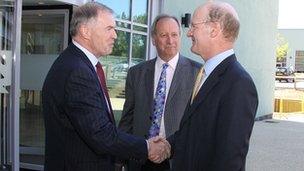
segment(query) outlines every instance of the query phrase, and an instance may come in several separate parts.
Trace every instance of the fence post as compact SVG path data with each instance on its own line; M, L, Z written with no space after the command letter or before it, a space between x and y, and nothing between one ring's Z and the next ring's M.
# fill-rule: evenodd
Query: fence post
M303 114L304 110L304 100L301 100L302 104L301 111Z
M283 99L281 97L279 100L279 113L283 113Z

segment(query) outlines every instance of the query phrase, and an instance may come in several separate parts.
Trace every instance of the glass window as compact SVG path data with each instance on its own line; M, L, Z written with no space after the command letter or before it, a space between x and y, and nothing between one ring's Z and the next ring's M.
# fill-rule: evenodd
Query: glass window
M123 107L125 95L125 90L124 90L127 73L129 66L130 39L130 33L125 31L122 31L118 30L117 33L117 39L116 39L112 54L107 56L103 57L100 58L102 65L103 63L103 68L105 72L107 80L107 85L115 117L117 120L120 118Z
M21 43L20 79L20 87L21 91L20 100L20 158L21 162L38 162L34 159L29 160L33 155L40 159L43 154L45 142L44 125L42 110L42 97L41 93L43 82L49 69L54 61L67 45L68 33L68 19L69 13L68 9L59 9L57 10L24 10L22 16Z
M116 21L116 27L130 29L131 28L131 24L125 23L126 22Z
M133 28L134 30L142 32L147 32L147 27L140 26L134 25Z
M131 20L130 14L131 12L130 0L96 0L99 2L109 7L114 10L116 18L126 20Z
M97 0L97 1L106 5L114 10L116 17L117 34L117 38L112 54L101 58L101 62L103 65L107 78L107 85L108 87L112 105L117 123L121 116L121 111L122 111L125 98L125 81L129 67L133 66L146 59L147 54L148 28L148 6L150 1L146 0Z
M132 8L132 15L133 21L138 23L147 24L147 15L148 1L140 0L133 0L132 3L133 1Z
M15 1L5 1L1 0L0 3L0 87L0 124L0 170L6 170L5 165L9 165L14 164L15 159L11 160L10 156L14 150L15 146L11 140L16 138L15 132L18 131L10 123L14 123L11 111L14 106L10 103L15 101L12 95L17 94L14 90L14 87L11 87L12 81L12 72L13 53L15 49L13 48L15 43L14 39L15 31L16 24L14 19L17 13L15 7Z
M43 15L41 12L36 15L31 15L23 17L22 24L22 37L21 41L22 43L21 54L56 54L60 53L63 49L63 43L62 38L64 35L63 27L64 19L61 15L53 15L50 19L49 15Z
M296 50L295 63L295 71L302 72L304 71L304 51L302 50Z
M147 37L143 35L137 34L133 34L132 49L132 61L131 65L135 65L139 63L140 62L144 61L146 58L146 49Z
M116 31L117 35L117 39L116 39L112 54L111 55L122 58L125 58L126 61L129 56L130 46L130 33L125 31L118 30Z

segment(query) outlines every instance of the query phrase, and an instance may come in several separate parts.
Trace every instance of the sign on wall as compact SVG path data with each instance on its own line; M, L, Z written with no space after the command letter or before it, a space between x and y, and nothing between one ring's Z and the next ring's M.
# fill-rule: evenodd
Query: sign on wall
M12 62L12 51L2 51L1 49L0 54L0 93L8 93L6 86L12 85L11 84L11 80Z

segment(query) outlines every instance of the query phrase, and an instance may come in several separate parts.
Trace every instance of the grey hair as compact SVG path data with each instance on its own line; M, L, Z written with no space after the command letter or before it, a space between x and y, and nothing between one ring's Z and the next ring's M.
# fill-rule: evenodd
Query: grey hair
M216 3L209 5L209 15L207 19L207 21L214 22L219 22L225 38L229 41L234 42L237 38L239 33L240 25L238 17L236 13L234 14L228 11L223 5Z
M97 17L99 12L107 12L113 14L114 12L111 8L107 7L107 6L97 2L90 2L78 7L73 13L72 18L70 24L70 35L73 37L77 35L80 25L83 24L87 23L89 20L94 19Z
M151 27L151 35L155 35L157 31L156 28L157 23L161 20L164 19L174 19L172 20L176 21L177 24L179 28L179 34L181 34L181 27L178 19L174 16L173 16L166 14L161 14L157 16L154 20Z

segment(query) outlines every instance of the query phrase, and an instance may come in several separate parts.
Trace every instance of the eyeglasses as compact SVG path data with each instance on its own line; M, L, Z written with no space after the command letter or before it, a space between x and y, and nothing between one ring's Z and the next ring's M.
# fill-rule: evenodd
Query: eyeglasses
M189 28L191 30L195 30L197 27L197 25L204 24L209 22L211 21L201 21L203 22L191 23L191 24Z

